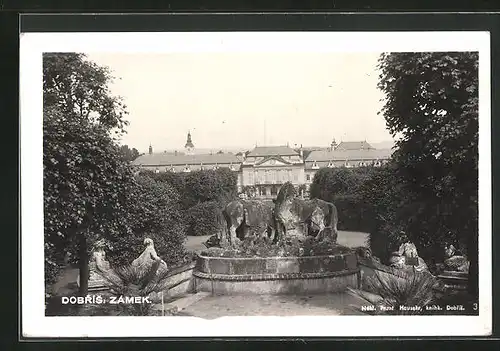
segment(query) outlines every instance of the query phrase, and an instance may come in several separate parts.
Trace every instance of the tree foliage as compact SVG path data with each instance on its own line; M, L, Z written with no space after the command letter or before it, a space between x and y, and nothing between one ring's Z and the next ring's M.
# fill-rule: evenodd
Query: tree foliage
M381 112L391 133L399 138L394 156L398 172L411 191L412 197L408 199L406 207L412 208L412 214L407 221L407 232L413 238L420 238L427 246L437 246L441 238L448 236L466 243L471 264L471 278L477 277L478 198L478 53L474 52L444 53L434 52L432 53L395 53L383 54L379 61L380 76L379 87L385 94L385 103Z
M215 201L207 201L205 202L201 202L195 205L188 210L187 218L188 224L188 229L187 234L192 236L213 235L219 234L221 230L221 224L220 220L222 213L221 205Z
M123 212L119 213L120 231L123 235L115 235L109 238L108 257L111 264L115 266L128 264L140 254L144 248L143 241L146 237L153 239L158 255L172 267L181 262L185 253L183 245L186 237L185 220L181 207L180 197L174 188L167 183L159 182L147 176L137 176L136 181L136 186L130 188L126 195L126 205Z
M114 79L109 68L95 63L87 59L84 54L76 53L44 53L43 58L43 98L44 106L57 106L64 116L99 124L108 129L117 128L117 132L123 132L125 126L129 123L124 119L127 112L121 97L115 96L111 93L109 87Z
M46 262L48 270L62 263L66 249L76 234L103 233L118 234L120 224L115 214L123 212L126 201L125 196L135 184L131 168L122 159L118 148L110 136L107 129L101 125L75 119L66 116L56 108L47 107L44 111L43 131L44 135L43 161L44 169L44 226L46 254Z
M80 265L80 293L86 293L86 279L88 275L88 254L94 240L104 238L109 242L109 257L113 264L129 264L142 250L144 236L152 237L159 254L173 266L182 259L185 234L183 217L180 211L180 201L177 192L167 184L157 182L149 178L134 176L135 170L127 159L137 155L137 150L118 146L115 136L124 133L126 108L120 98L112 95L109 88L113 78L108 68L97 65L80 54L44 54L43 68L44 76L44 174L45 254L46 282L51 284L67 252L71 252Z
M121 151L124 158L127 162L131 162L141 155L140 154L139 151L135 148L130 149L128 145L123 145L120 147L120 151Z

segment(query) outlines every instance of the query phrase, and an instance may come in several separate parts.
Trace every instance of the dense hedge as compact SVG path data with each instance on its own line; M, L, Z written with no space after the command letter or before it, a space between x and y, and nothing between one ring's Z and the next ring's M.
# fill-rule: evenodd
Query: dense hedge
M365 201L363 191L364 184L371 179L378 169L373 167L365 167L361 168L322 168L316 173L311 186L310 196L314 198L319 198L334 203L339 211L339 220L338 229L343 230L370 232L374 225L370 205Z
M188 210L187 223L188 226L187 235L194 236L215 235L219 233L221 229L221 224L220 219L222 214L219 202L213 201L205 201L193 206Z
M216 234L220 229L221 225L221 211L228 202L237 198L237 175L231 170L225 168L221 168L216 170L205 170L186 173L177 173L169 172L155 173L147 171L142 171L141 174L146 175L162 183L168 184L178 192L182 209L182 214L187 226L186 231L188 235L211 235Z
M125 215L120 221L129 224L132 235L127 237L121 236L110 242L108 257L112 265L130 264L144 249L143 239L147 237L152 238L157 252L169 265L175 265L182 261L185 251L183 246L185 239L185 223L179 195L175 189L167 183L159 182L149 177L137 176L137 185L129 195L128 208Z
M370 245L374 255L385 261L389 258L390 254L398 248L406 236L416 244L419 254L431 267L435 262L443 259L445 243L450 242L459 247L464 246L459 237L450 231L443 220L445 215L452 215L446 213L447 204L443 204L439 207L426 202L421 202L422 195L413 193L408 185L400 176L395 165L391 163L382 167L371 167L347 169L320 169L316 174L311 189L311 196L333 202L339 211L339 230L361 231L370 233Z
M341 168L324 168L317 171L311 187L311 196L332 202L336 205L339 215L338 229L342 230L370 232L370 244L373 254L383 260L388 259L389 255L400 243L400 232L405 229L400 225L401 209L401 200L405 198L405 191L398 183L397 176L391 164L383 167Z

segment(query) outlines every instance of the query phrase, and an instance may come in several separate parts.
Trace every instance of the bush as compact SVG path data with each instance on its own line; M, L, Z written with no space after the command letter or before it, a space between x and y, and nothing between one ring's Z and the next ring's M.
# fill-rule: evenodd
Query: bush
M185 255L184 242L186 237L184 220L181 210L179 195L169 184L158 182L151 178L138 175L136 188L129 194L128 208L121 221L125 229L131 232L132 236L118 236L111 240L108 255L109 260L112 265L123 265L130 264L144 249L143 240L147 237L152 238L158 255L170 265L176 265L180 263Z
M221 219L222 213L219 204L215 201L209 201L205 202L202 202L192 207L188 210L187 221L188 226L187 235L194 236L217 235L221 230Z

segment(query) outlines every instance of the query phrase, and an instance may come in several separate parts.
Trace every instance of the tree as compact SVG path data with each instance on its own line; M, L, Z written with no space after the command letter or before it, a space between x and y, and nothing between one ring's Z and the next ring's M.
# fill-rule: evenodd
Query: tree
M44 53L43 58L43 98L44 106L57 106L64 116L97 123L108 129L117 128L117 133L124 132L124 128L128 123L124 118L127 112L121 97L115 96L110 92L109 87L114 79L109 68L97 64L86 59L85 54L73 53Z
M408 234L430 246L440 246L438 238L446 237L455 238L466 244L468 256L471 262L470 275L471 294L477 295L478 217L478 52L444 53L434 52L432 53L391 53L381 55L379 62L380 78L378 86L385 94L385 103L381 112L392 135L398 137L394 158L400 175L415 196L406 203L413 208L413 215L408 218Z
M128 145L123 145L120 147L120 151L121 151L123 156L126 161L131 162L141 155L140 154L136 148L134 148L130 149Z
M92 238L92 232L105 232L110 235L118 233L117 226L124 196L133 184L132 171L122 157L111 135L112 131L119 135L124 132L126 108L120 97L110 94L109 86L113 79L109 69L98 65L86 59L85 55L73 53L48 53L43 55L44 149L44 194L46 267L56 267L60 262L60 257L73 239L78 238L80 273L80 294L86 294L88 281L88 239ZM45 271L50 275L54 271L49 268Z
M185 189L185 201L186 209L193 206L200 202L215 201L222 205L237 197L237 177L234 172L226 168L222 168L215 170L206 170L187 173L184 179Z
M88 275L88 241L92 242L95 232L110 236L123 234L119 219L127 202L125 196L135 184L132 168L122 158L119 150L106 128L101 125L67 117L55 107L47 107L44 111L43 131L44 135L43 161L44 169L44 207L45 219L44 223L46 272L50 275L51 269L62 263L64 255L72 241L76 239L79 248L80 280L81 293L86 294Z

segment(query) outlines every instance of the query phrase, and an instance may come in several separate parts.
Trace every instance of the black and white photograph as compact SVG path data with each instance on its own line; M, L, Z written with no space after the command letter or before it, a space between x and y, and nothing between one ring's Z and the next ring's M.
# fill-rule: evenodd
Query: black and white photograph
M21 147L23 323L26 336L345 336L486 335L491 332L491 284L490 75L489 34L484 32L272 32L180 33L31 33L21 36Z

